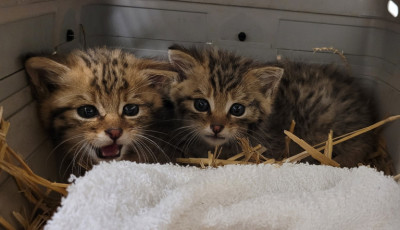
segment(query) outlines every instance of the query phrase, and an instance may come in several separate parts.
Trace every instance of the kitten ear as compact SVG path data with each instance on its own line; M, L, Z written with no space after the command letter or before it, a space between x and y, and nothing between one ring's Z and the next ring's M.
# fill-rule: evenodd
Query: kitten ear
M248 73L256 77L261 85L261 90L264 95L269 96L274 96L276 89L279 84L284 72L284 69L278 67L270 66L266 66L268 67L263 67L255 69L250 70Z
M168 55L170 63L172 64L174 68L176 68L181 74L180 78L184 78L182 79L178 79L178 81L180 81L184 80L185 76L193 70L199 63L189 54L183 51L171 48L168 51Z
M156 88L161 88L168 87L174 80L178 78L178 73L173 71L166 70L148 69L146 70L143 71L143 72L146 77L146 78L150 80L153 87L154 86Z
M32 57L25 62L25 68L30 78L32 85L34 89L34 92L39 99L45 97L54 90L57 80L59 80L60 76L65 74L70 70L68 67L53 60L45 57Z

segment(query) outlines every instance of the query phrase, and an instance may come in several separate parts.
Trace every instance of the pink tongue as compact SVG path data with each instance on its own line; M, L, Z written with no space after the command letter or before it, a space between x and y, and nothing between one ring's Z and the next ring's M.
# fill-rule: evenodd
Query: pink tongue
M119 146L116 144L111 144L113 145L106 146L101 148L101 152L104 157L108 157L117 156L119 153Z

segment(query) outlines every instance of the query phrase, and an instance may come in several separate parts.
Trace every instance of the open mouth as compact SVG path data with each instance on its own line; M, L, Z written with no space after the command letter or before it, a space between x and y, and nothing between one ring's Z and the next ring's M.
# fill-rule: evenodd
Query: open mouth
M121 151L122 145L118 145L115 143L112 144L107 146L104 146L100 148L96 148L96 153L99 158L104 159L113 159L117 158L121 155Z

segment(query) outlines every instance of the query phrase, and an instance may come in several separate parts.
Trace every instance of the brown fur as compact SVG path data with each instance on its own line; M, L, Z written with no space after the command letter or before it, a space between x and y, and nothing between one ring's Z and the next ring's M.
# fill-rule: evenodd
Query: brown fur
M369 102L351 78L332 65L312 65L287 61L279 63L259 63L223 50L212 48L201 49L172 46L169 51L170 61L181 75L171 88L171 98L176 103L177 113L182 122L181 128L176 131L176 142L189 157L206 157L207 151L212 150L218 145L223 147L223 159L239 152L236 142L236 137L247 137L255 144L261 144L268 148L267 156L279 159L283 157L285 147L283 130L288 129L292 119L297 122L295 134L312 144L316 144L326 139L331 128L336 136L359 129L371 124L373 120L373 112ZM358 162L363 162L365 155L373 150L375 144L370 133L334 147L334 159L344 166L356 166ZM231 112L235 104L241 104L245 109L242 115L236 116ZM209 108L203 111L196 109L196 104L201 100L207 100ZM293 145L291 149L292 156L302 150ZM199 105L204 106L204 101Z
M44 125L54 139L57 149L71 157L74 163L91 165L103 160L117 159L115 160L128 159L143 162L160 162L170 161L169 157L160 149L159 130L160 125L155 125L156 121L166 119L163 90L168 83L176 74L171 69L168 63L147 59L139 59L130 54L117 49L113 50L104 48L98 48L86 52L77 50L64 57L32 57L26 63L26 69L30 77L34 91L39 104L40 117ZM116 144L121 147L119 156L102 157L98 153L102 147ZM93 106L97 109L97 115L87 118L79 115L79 110L88 105ZM122 113L126 105L137 105L139 109L137 115L131 116ZM111 130L115 133L120 128L120 137L113 140L106 130Z

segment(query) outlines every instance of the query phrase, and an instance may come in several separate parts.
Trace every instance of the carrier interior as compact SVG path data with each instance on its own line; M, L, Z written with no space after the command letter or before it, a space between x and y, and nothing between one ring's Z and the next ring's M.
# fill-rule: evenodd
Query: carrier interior
M400 114L400 20L388 12L388 4L396 4L400 3L396 1L378 1L374 0L350 1L345 0L333 1L301 0L291 4L286 1L258 0L247 1L243 0L190 0L180 1L158 0L151 1L121 0L69 0L65 1L45 0L6 0L0 2L0 105L4 107L4 118L12 123L7 138L8 144L24 157L35 173L51 180L59 180L63 173L58 167L52 145L47 134L43 130L37 116L36 106L29 87L23 65L24 58L28 53L35 54L64 53L76 48L84 48L102 46L117 47L132 51L138 56L166 56L168 47L175 43L186 45L199 44L208 44L235 51L239 54L262 60L274 60L278 57L294 59L306 62L345 64L339 56L328 52L314 53L312 48L325 47L333 47L344 52L353 74L376 102L380 118ZM2 172L0 176L0 214L10 222L14 222L11 212L29 206L19 192L12 178ZM400 121L384 127L385 139L397 173L400 173ZM245 40L240 42L239 33L245 34Z

